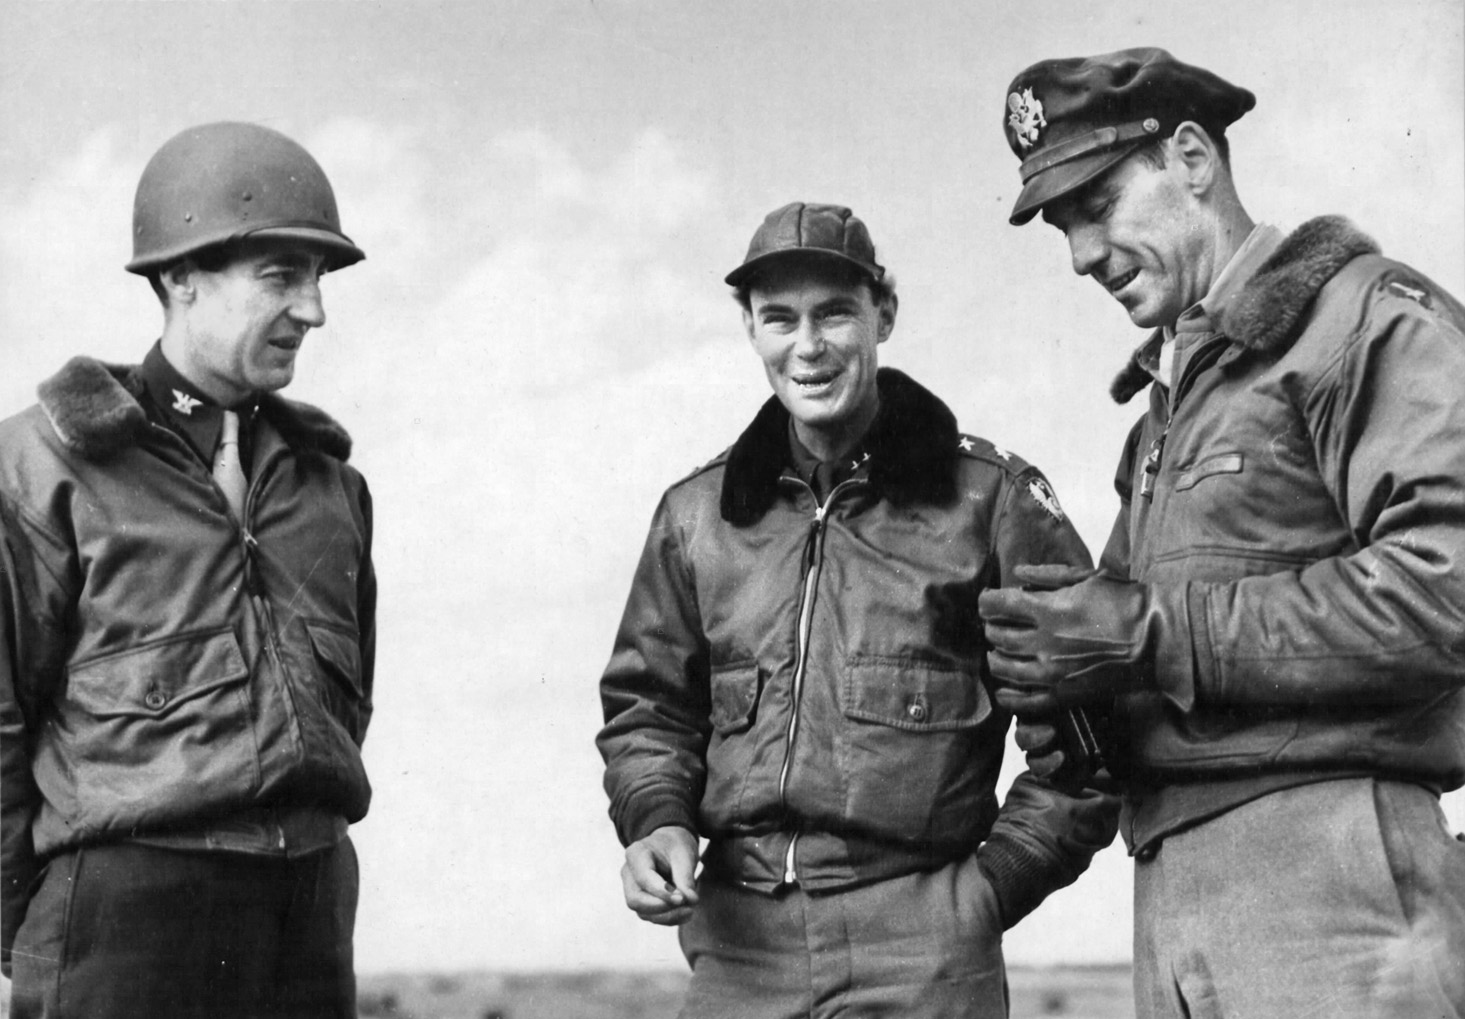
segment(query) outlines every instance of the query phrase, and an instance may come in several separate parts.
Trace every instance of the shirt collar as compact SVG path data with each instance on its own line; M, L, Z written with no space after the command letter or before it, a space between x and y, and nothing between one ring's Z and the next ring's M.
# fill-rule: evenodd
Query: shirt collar
M141 364L141 376L148 395L163 423L183 437L206 462L211 462L222 429L223 409L184 376L169 362L158 341L151 348ZM241 418L241 435L247 430L246 426L254 410L254 401L246 406L235 408Z
M1167 329L1167 338L1177 332L1217 332L1220 319L1227 307L1284 240L1284 235L1277 227L1266 224L1257 224L1230 259L1203 298L1180 315L1172 331Z

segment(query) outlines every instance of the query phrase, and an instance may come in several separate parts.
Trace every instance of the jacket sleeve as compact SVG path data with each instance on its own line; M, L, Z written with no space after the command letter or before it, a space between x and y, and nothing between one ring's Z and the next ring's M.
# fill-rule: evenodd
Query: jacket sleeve
M357 618L359 641L361 687L363 696L361 730L354 735L358 745L362 744L374 707L374 675L376 644L377 579L374 570L372 551L374 532L373 501L367 483L361 480L358 505L362 520L364 539L357 581L358 595Z
M621 842L626 846L664 825L679 825L697 833L697 812L705 782L705 754L710 734L709 656L680 528L665 497L656 512L634 578L611 658L600 685L605 724L596 741L606 765L604 784L610 800L610 814Z
M64 585L56 580L66 553L60 543L25 521L19 509L4 493L0 493L0 893L0 959L7 977L11 970L11 946L28 907L31 885L40 869L33 850L32 823L41 803L31 767L31 749L41 707L59 681L64 653L64 608L69 602Z
M1444 294L1430 307L1380 288L1363 299L1356 325L1339 345L1339 354L1295 396L1308 424L1323 477L1352 535L1353 549L1302 569L1222 583L1195 582L1158 591L1182 623L1158 641L1164 691L1179 705L1357 705L1428 701L1465 685L1465 403L1460 380L1465 378L1465 314ZM1453 322L1436 308L1454 311Z
M1092 789L1069 795L1025 770L1012 782L988 837L978 851L978 859L997 896L1005 929L1013 926L1053 891L1072 883L1087 868L1093 855L1113 841L1118 827L1119 798ZM1027 468L1011 484L995 526L994 540L1000 582L1004 587L1017 583L1012 571L1020 564L1058 563L1087 567L1092 564L1088 551L1060 507L1051 487L1035 468Z

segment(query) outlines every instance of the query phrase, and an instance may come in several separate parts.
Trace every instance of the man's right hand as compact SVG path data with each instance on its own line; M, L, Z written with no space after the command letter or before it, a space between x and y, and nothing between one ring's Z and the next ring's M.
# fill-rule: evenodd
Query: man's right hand
M694 874L698 856L698 840L694 832L679 826L663 826L627 847L621 874L626 904L643 920L662 925L675 926L686 922L691 916L698 899Z

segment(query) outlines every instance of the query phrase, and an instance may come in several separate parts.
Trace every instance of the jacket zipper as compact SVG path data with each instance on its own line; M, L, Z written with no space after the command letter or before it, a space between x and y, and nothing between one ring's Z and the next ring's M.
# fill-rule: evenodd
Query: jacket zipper
M803 682L807 669L809 642L812 630L812 618L818 579L822 569L824 535L828 509L842 489L864 483L864 479L848 479L835 486L822 504L817 506L806 543L805 565L798 619L796 656L791 696L791 709L786 731L786 747L779 778L779 794L781 806L787 812L787 786L800 715ZM797 884L796 850L799 834L796 829L791 836L785 853L783 883L789 885Z
M1161 465L1165 443L1181 399L1194 384L1200 374L1213 366L1230 343L1222 337L1218 336L1204 342L1188 359L1181 377L1172 391L1166 394L1166 420L1159 436L1153 441L1144 463L1139 494L1147 500L1152 500L1157 478Z
M243 508L244 520L234 521L238 529L246 574L246 595L262 633L264 648L278 675L283 676L284 667L282 655L278 646L273 612L266 598L255 568L255 558L258 541L249 529L248 524L259 481L274 464L274 459L260 465L259 470L248 479ZM283 827L277 820L274 826L277 846L282 851L287 849L286 836ZM227 508L227 498L213 477L210 465L204 464L211 483ZM171 440L182 441L171 429L153 422L151 426Z

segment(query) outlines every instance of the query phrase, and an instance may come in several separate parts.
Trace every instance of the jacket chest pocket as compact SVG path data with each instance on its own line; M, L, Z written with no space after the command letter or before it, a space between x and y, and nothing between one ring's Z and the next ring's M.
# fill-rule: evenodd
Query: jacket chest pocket
M251 732L247 663L231 628L186 634L80 664L70 670L62 712L66 725L65 748L80 778L76 785L77 806L82 823L105 823L107 818L167 808L188 810L195 790L200 800L241 796L259 784L260 767Z
M1242 452L1225 452L1208 457L1193 467L1179 473L1174 483L1175 492L1183 492L1192 489L1206 479L1221 475L1242 473L1245 461Z
M895 657L859 656L849 661L843 685L843 713L846 719L837 747L840 769L847 783L846 817L857 824L872 825L893 838L918 838L942 833L952 825L951 809L969 783L974 746L981 723L993 712L989 697L976 669Z

